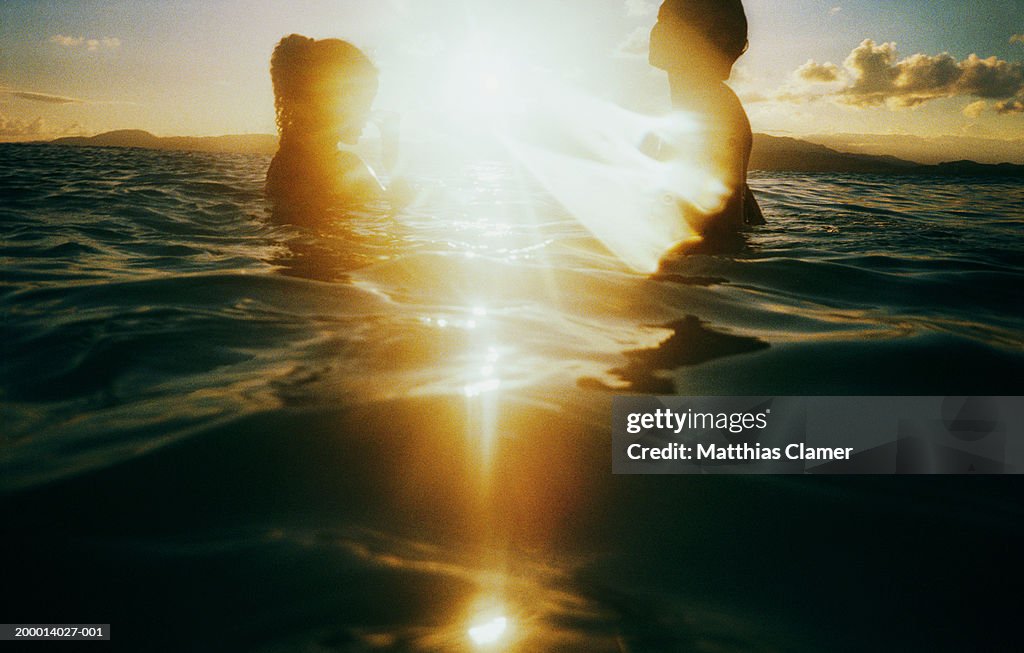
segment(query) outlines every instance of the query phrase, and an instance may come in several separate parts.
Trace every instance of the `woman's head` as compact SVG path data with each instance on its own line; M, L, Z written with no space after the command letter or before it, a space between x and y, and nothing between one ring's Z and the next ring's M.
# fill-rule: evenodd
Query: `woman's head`
M651 33L650 62L653 66L669 71L684 71L710 67L714 75L722 79L728 78L733 64L747 50L748 24L741 0L665 0L659 11L657 23Z
M357 140L366 122L377 88L377 71L368 58L355 46L337 39L317 40L295 34L283 38L277 45L271 59L271 74L274 91L277 124L282 143L314 139L330 139L352 143Z

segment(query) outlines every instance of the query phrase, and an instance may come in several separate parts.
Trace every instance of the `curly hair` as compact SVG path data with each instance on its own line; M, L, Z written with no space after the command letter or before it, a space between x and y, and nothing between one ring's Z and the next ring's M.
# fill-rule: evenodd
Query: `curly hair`
M281 39L273 51L270 67L275 99L276 121L282 144L300 140L315 134L336 133L341 140L352 140L343 136L348 122L358 119L351 114L363 104L370 105L377 89L377 70L364 53L350 43L337 39L316 40L295 33Z

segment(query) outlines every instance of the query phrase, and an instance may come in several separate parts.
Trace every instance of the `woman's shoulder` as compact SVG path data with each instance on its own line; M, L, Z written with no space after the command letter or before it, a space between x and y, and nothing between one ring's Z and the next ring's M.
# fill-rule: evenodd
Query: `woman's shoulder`
M741 101L733 89L723 82L717 89L716 102L721 119L732 130L749 133L751 129L749 119Z
M370 167L355 153L344 151L335 151L327 153L305 152L294 149L283 148L273 157L267 173L266 192L271 198L279 202L330 203L339 201L346 203L377 200L381 195L382 186Z

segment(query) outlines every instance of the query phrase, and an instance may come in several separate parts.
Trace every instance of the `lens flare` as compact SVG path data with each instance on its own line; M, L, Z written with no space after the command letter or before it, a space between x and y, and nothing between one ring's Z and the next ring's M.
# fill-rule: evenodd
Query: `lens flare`
M514 59L500 49L488 43L484 36L478 36L465 44L450 57L440 96L441 112L464 134L476 134L500 127L520 101L524 94L518 82L521 72Z
M626 265L639 272L654 273L663 254L678 243L698 237L689 220L693 215L713 213L721 208L729 191L708 161L703 126L695 116L679 112L663 117L643 116L561 86L551 85L539 114L549 123L545 133L558 135L556 144L509 139L506 144L519 161L565 208Z
M492 646L500 642L505 635L508 629L508 619L503 616L497 616L488 620L470 627L467 632L473 643L481 647L488 646Z
M423 131L445 135L449 147L441 149L456 158L469 152L489 156L508 155L612 253L632 270L642 273L655 272L663 255L682 242L698 238L697 229L723 207L732 190L722 181L728 177L708 148L717 139L704 119L695 114L677 112L664 116L649 116L630 111L606 99L578 89L542 65L531 65L527 55L513 48L504 46L480 33L454 49L447 59L435 106L436 121Z

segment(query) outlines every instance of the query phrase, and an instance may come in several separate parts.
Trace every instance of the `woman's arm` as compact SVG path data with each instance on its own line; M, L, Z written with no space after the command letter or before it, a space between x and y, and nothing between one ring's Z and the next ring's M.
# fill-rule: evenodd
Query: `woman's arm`
M348 151L341 151L338 155L338 162L341 173L338 191L343 196L362 201L371 201L382 198L385 193L385 188L373 170L356 154Z
M366 201L385 200L395 209L403 208L411 202L414 194L410 185L402 179L395 179L389 186L385 186L370 166L354 153L342 151L339 155L343 172L340 192L344 195L359 201Z

